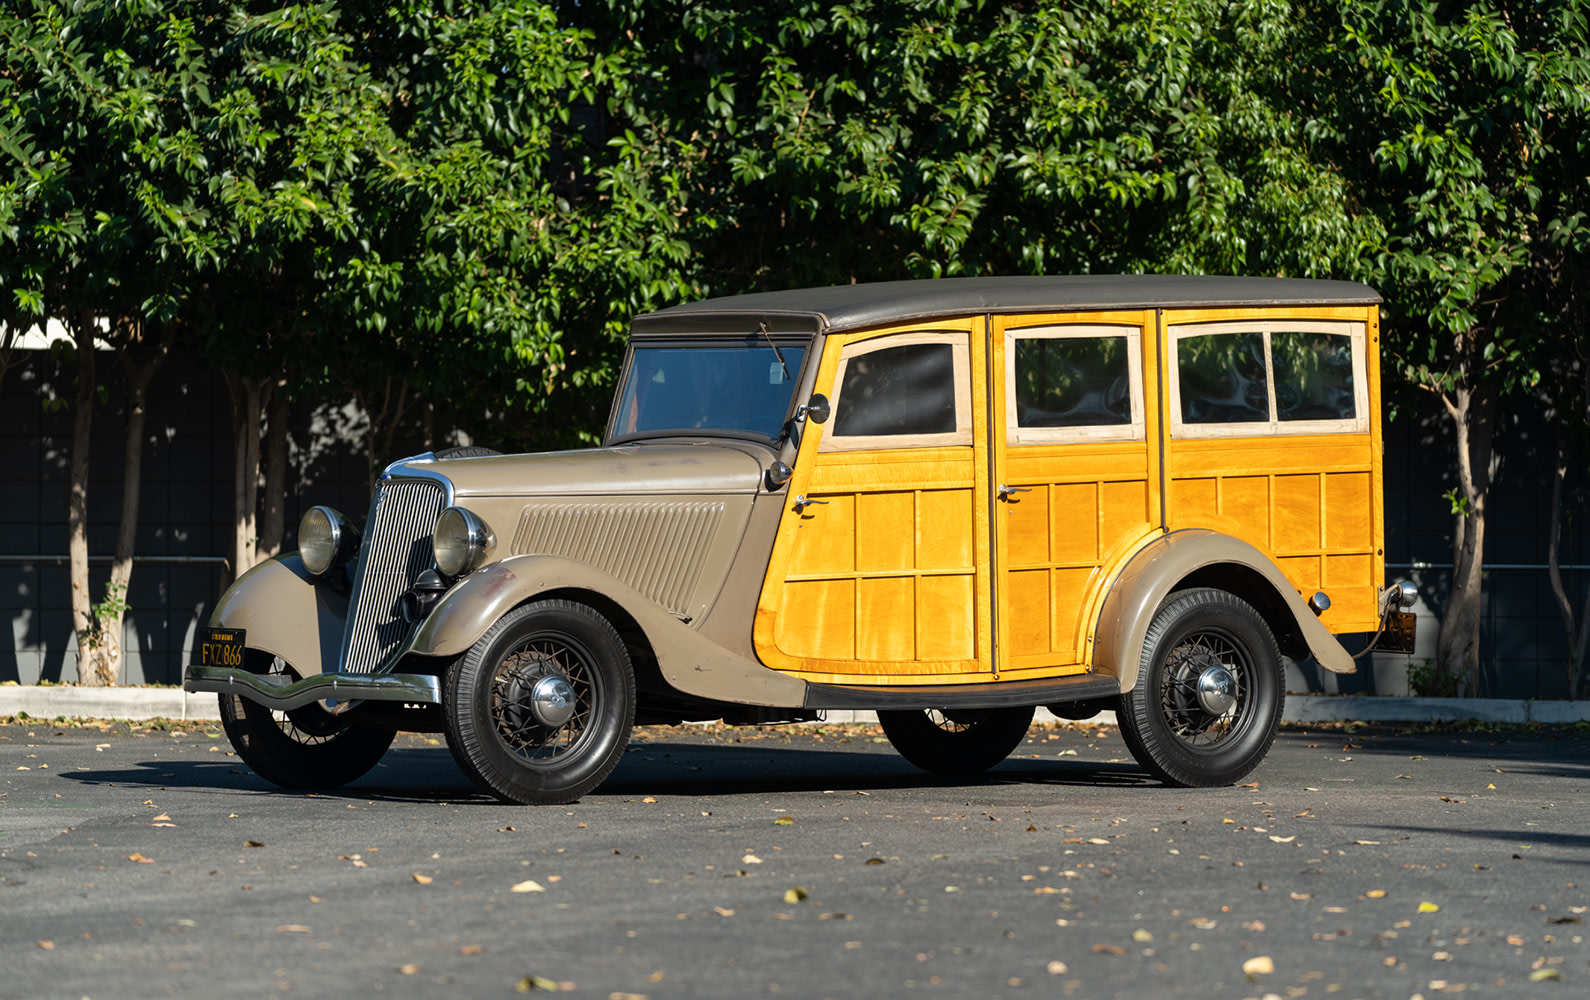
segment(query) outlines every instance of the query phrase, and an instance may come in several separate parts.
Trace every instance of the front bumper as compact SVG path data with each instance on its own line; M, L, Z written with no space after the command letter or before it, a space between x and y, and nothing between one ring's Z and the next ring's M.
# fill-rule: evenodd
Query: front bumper
M364 700L438 705L442 703L441 679L435 675L413 674L351 675L343 674L318 674L296 681L282 675L260 675L236 668L189 665L184 680L184 690L191 692L212 692L238 695L274 710L286 711L322 700L345 702Z

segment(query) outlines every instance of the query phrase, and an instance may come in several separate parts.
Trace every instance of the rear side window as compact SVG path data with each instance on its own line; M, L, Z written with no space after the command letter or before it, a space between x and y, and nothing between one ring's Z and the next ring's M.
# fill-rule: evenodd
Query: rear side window
M1261 434L1343 433L1368 431L1367 388L1364 364L1364 326L1360 323L1258 321L1246 323L1188 324L1170 328L1173 357L1172 404L1172 436L1185 438Z
M1011 444L1097 440L1141 440L1144 433L1140 352L1141 330L1134 326L1076 324L1006 330L1005 368L1007 441Z
M969 349L968 334L955 332L914 332L874 338L849 344L842 351L833 400L833 417L820 444L823 451L941 446L971 444Z

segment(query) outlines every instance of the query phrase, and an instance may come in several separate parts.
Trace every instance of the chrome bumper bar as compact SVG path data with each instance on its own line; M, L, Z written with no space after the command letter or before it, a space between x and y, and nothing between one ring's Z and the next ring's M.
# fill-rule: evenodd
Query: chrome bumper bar
M184 690L191 692L212 692L238 695L272 709L285 711L323 700L346 702L361 700L390 701L420 704L442 704L441 681L438 676L417 674L351 675L341 674L318 674L296 681L282 675L260 675L236 668L197 666L189 665L184 680Z

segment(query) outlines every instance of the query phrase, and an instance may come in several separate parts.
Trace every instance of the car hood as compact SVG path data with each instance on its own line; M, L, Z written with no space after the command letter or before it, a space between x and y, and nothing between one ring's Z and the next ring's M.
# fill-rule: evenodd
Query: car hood
M611 447L548 453L475 457L438 460L425 455L395 463L387 470L390 475L442 476L452 483L455 497L485 496L700 495L755 494L760 485L763 463L747 451L729 445L702 444Z

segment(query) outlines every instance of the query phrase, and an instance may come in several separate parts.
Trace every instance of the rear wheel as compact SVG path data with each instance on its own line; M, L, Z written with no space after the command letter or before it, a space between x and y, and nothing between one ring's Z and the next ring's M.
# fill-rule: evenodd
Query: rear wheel
M461 768L481 787L507 801L528 804L571 803L595 787L613 771L627 746L634 717L635 687L630 660L622 638L605 618L588 606L564 600L544 600L517 608L498 621L448 672L444 719L449 747Z
M1015 708L902 710L878 711L879 721L892 746L908 761L924 770L936 773L974 773L983 771L1003 761L1023 740L1034 716L1033 706Z
M1229 592L1212 589L1192 589L1172 594L1156 613L1147 634L1136 685L1122 695L1118 718L1123 739L1141 766L1168 783L1185 787L1231 785L1251 772L1265 756L1277 732L1283 701L1283 678L1278 649L1269 627L1254 608Z
M340 786L359 778L376 765L395 739L395 730L349 724L317 703L281 712L239 696L223 694L218 697L222 726L239 757L261 777L279 786L291 788L327 788ZM247 650L247 664L252 673L286 675L293 681L301 679L297 671L280 658L258 650Z

